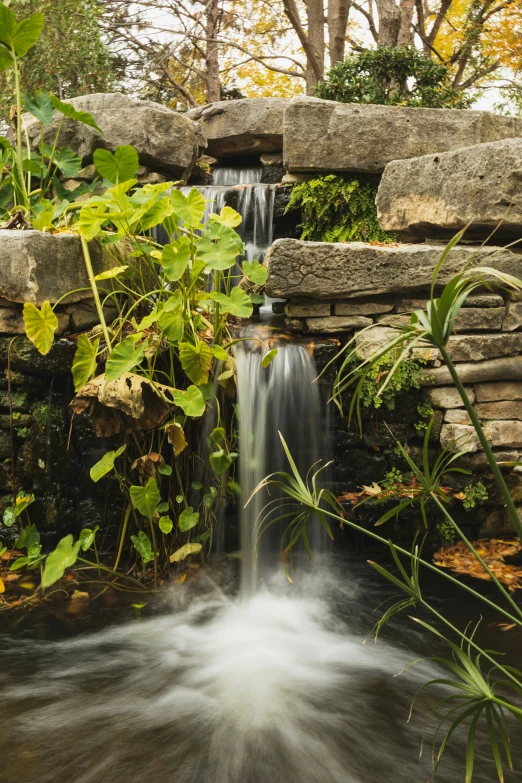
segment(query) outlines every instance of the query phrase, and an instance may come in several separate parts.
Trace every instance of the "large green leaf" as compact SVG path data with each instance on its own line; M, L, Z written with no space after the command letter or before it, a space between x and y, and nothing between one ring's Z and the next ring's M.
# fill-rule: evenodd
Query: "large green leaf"
M96 359L100 341L98 338L92 343L85 334L81 334L78 338L76 350L72 366L72 372L75 391L79 391L92 378L96 371L97 363Z
M243 274L251 281L257 285L263 286L265 284L268 273L268 269L261 264L258 260L253 260L252 262L244 261L242 267Z
M23 309L23 317L27 336L42 355L48 354L52 347L54 338L54 333L58 325L58 320L51 307L49 302L45 300L40 311L33 303L25 302Z
M198 244L197 250L199 258L204 262L206 266L214 270L223 271L234 266L239 252L238 246L232 232L221 235L217 240L213 240L208 234L203 235Z
M90 476L93 482L97 483L102 478L114 468L115 460L126 450L126 444L125 444L116 450L106 452L100 460L91 467L90 472Z
M173 395L174 403L183 410L184 414L190 417L200 417L204 413L206 405L205 400L201 391L197 386L192 385L185 391L174 390Z
M91 114L85 111L78 110L71 104L63 102L53 95L51 95L50 98L51 102L55 109L56 109L66 117L92 127L103 134L102 129L97 124Z
M196 510L195 513L192 506L188 506L179 516L178 523L179 528L183 533L191 529L197 525L199 520L199 514Z
M199 553L202 549L202 543L188 543L181 547L177 551L170 555L170 563L180 562L190 555Z
M41 122L45 126L51 124L55 111L50 99L50 95L46 92L38 91L35 97L25 94L23 96L24 108Z
M230 297L220 292L211 292L208 296L220 304L222 311L241 318L247 318L251 316L253 311L253 306L250 298L238 285L232 289Z
M229 206L224 206L219 214L213 213L210 214L209 218L230 228L234 228L241 224L242 220L241 214Z
M23 57L27 52L37 41L43 29L44 23L44 13L35 14L23 20L17 22L16 18L13 12L2 3L0 6L0 42L10 49L14 49L15 53L18 57Z
M212 364L212 352L209 346L203 341L199 341L195 346L189 343L181 343L179 347L179 355L183 370L191 381L198 386L207 383L209 374Z
M158 323L162 332L166 339L173 343L177 343L183 338L184 330L184 319L181 311L170 311L164 309L159 316Z
M182 277L188 266L191 259L191 244L188 237L182 236L176 241L164 246L161 256L160 262L168 280L173 282L178 281Z
M130 495L132 506L140 512L144 516L151 519L161 499L159 490L155 480L152 476L145 486L130 486Z
M174 210L167 195L163 195L162 197L157 199L153 205L149 208L140 220L140 231L144 232L151 228L164 222L166 218L173 214Z
M129 372L143 361L147 346L146 342L142 342L138 347L136 343L143 335L131 335L123 340L120 344L113 349L107 360L105 374L107 381L112 381L117 380L124 372Z
M49 554L46 560L41 583L43 588L47 588L62 578L67 568L71 567L76 562L81 543L79 539L75 544L72 535L68 535L60 540L55 550Z
M0 70L4 70L9 67L13 65L13 60L12 55L10 50L0 43Z
M112 183L122 183L134 178L139 166L139 157L135 148L130 145L118 146L114 154L108 150L102 149L95 150L93 154L93 159L95 167L100 175Z
M73 150L65 146L58 149L54 152L53 160L64 176L69 178L75 176L81 168L82 164L82 160Z
M154 556L152 552L152 547L151 542L147 535L141 530L138 535L132 535L131 538L133 545L140 555L144 565L150 561L153 560Z
M224 475L231 466L238 455L235 452L227 453L222 449L210 454L209 459L212 470L218 475Z
M202 194L197 189L192 189L186 197L180 190L176 189L171 192L170 197L172 205L176 214L183 222L187 226L195 228L201 223L204 215L206 202Z

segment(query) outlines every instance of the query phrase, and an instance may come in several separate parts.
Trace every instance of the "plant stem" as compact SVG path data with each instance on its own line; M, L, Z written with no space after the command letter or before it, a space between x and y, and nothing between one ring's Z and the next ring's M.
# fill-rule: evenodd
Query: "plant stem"
M16 121L17 131L17 155L21 174L23 171L22 137L22 103L20 85L19 71L16 54L13 46L12 49L12 53L14 73L17 115Z
M137 585L141 590L146 589L144 585L140 582L132 577L125 574L115 572L114 570L104 566L100 564L93 563L81 557L77 557L78 561L82 562L96 569L100 569L117 577L124 579L133 583Z
M131 506L130 501L125 511L125 512L121 534L119 544L117 555L113 568L114 572L116 572L119 564L123 548L124 542L125 537L130 516L131 512Z
M444 361L449 371L474 427L500 491L520 541L522 542L522 524L519 518L516 508L495 457L486 437L478 417L467 395L466 391L454 365L453 364L445 347L439 346Z
M111 349L111 342L100 299L96 283L89 250L88 244L84 237L80 235L81 242L85 265L94 299L98 315L103 332L108 352L110 353Z

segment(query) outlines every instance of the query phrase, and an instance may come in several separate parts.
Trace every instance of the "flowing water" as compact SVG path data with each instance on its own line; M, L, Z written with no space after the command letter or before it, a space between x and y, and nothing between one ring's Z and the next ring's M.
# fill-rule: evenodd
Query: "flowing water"
M324 552L313 565L297 569L293 588L282 577L270 538L255 565L253 527L256 509L243 518L242 554L247 595L238 596L237 582L209 568L194 579L163 592L146 609L152 616L57 641L37 639L25 621L17 634L0 636L0 682L1 688L0 783L308 783L425 783L430 777L429 750L418 759L424 716L432 704L423 696L413 722L407 723L408 707L418 686L438 671L433 664L423 663L393 677L427 648L422 636L403 621L392 625L387 638L377 644L362 644L375 619L372 611L389 594L367 565L351 558L338 562ZM321 416L313 362L305 346L285 345L268 369L260 368L260 351L238 350L242 477L245 495L267 470L277 470L284 464L276 430L281 430L304 467L316 458L325 426ZM449 751L440 773L440 783L463 783L464 744L461 737ZM475 783L493 783L495 775L479 754Z

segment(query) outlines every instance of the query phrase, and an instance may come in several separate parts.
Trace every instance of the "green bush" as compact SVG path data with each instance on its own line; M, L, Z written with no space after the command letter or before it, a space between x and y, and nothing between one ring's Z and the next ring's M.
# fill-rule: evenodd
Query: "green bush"
M301 239L314 241L341 242L363 241L370 242L395 242L395 235L381 229L378 222L375 201L378 186L369 179L361 176L348 179L333 174L319 177L294 186L286 211L300 209L302 214L301 231Z
M320 98L346 103L381 104L437 108L468 108L474 99L464 95L452 87L450 70L443 64L434 62L414 47L382 47L375 49L362 51L333 66L327 74L325 80L318 83L315 89L315 95Z

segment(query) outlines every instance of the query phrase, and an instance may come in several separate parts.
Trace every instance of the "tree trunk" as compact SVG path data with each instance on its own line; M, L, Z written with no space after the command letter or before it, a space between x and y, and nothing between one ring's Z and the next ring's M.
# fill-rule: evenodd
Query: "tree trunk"
M399 33L401 25L401 14L399 6L392 0L376 0L379 20L378 46L389 46L393 47L397 45Z
M206 7L205 16L206 21L205 28L206 41L205 58L205 79L207 91L207 99L209 103L220 101L221 97L221 84L219 72L219 49L216 40L218 37L221 12L219 5L219 0L209 0Z
M401 0L400 7L400 27L398 35L397 44L399 46L406 46L412 43L413 39L413 17L415 2L415 0Z
M329 47L330 65L332 66L339 62L344 60L345 46L345 40L351 0L328 0L328 29Z
M324 0L306 0L308 24L308 39L311 47L315 53L315 57L311 60L307 58L306 82L307 88L307 94L311 94L316 84L324 76L325 48L325 25L324 4Z

